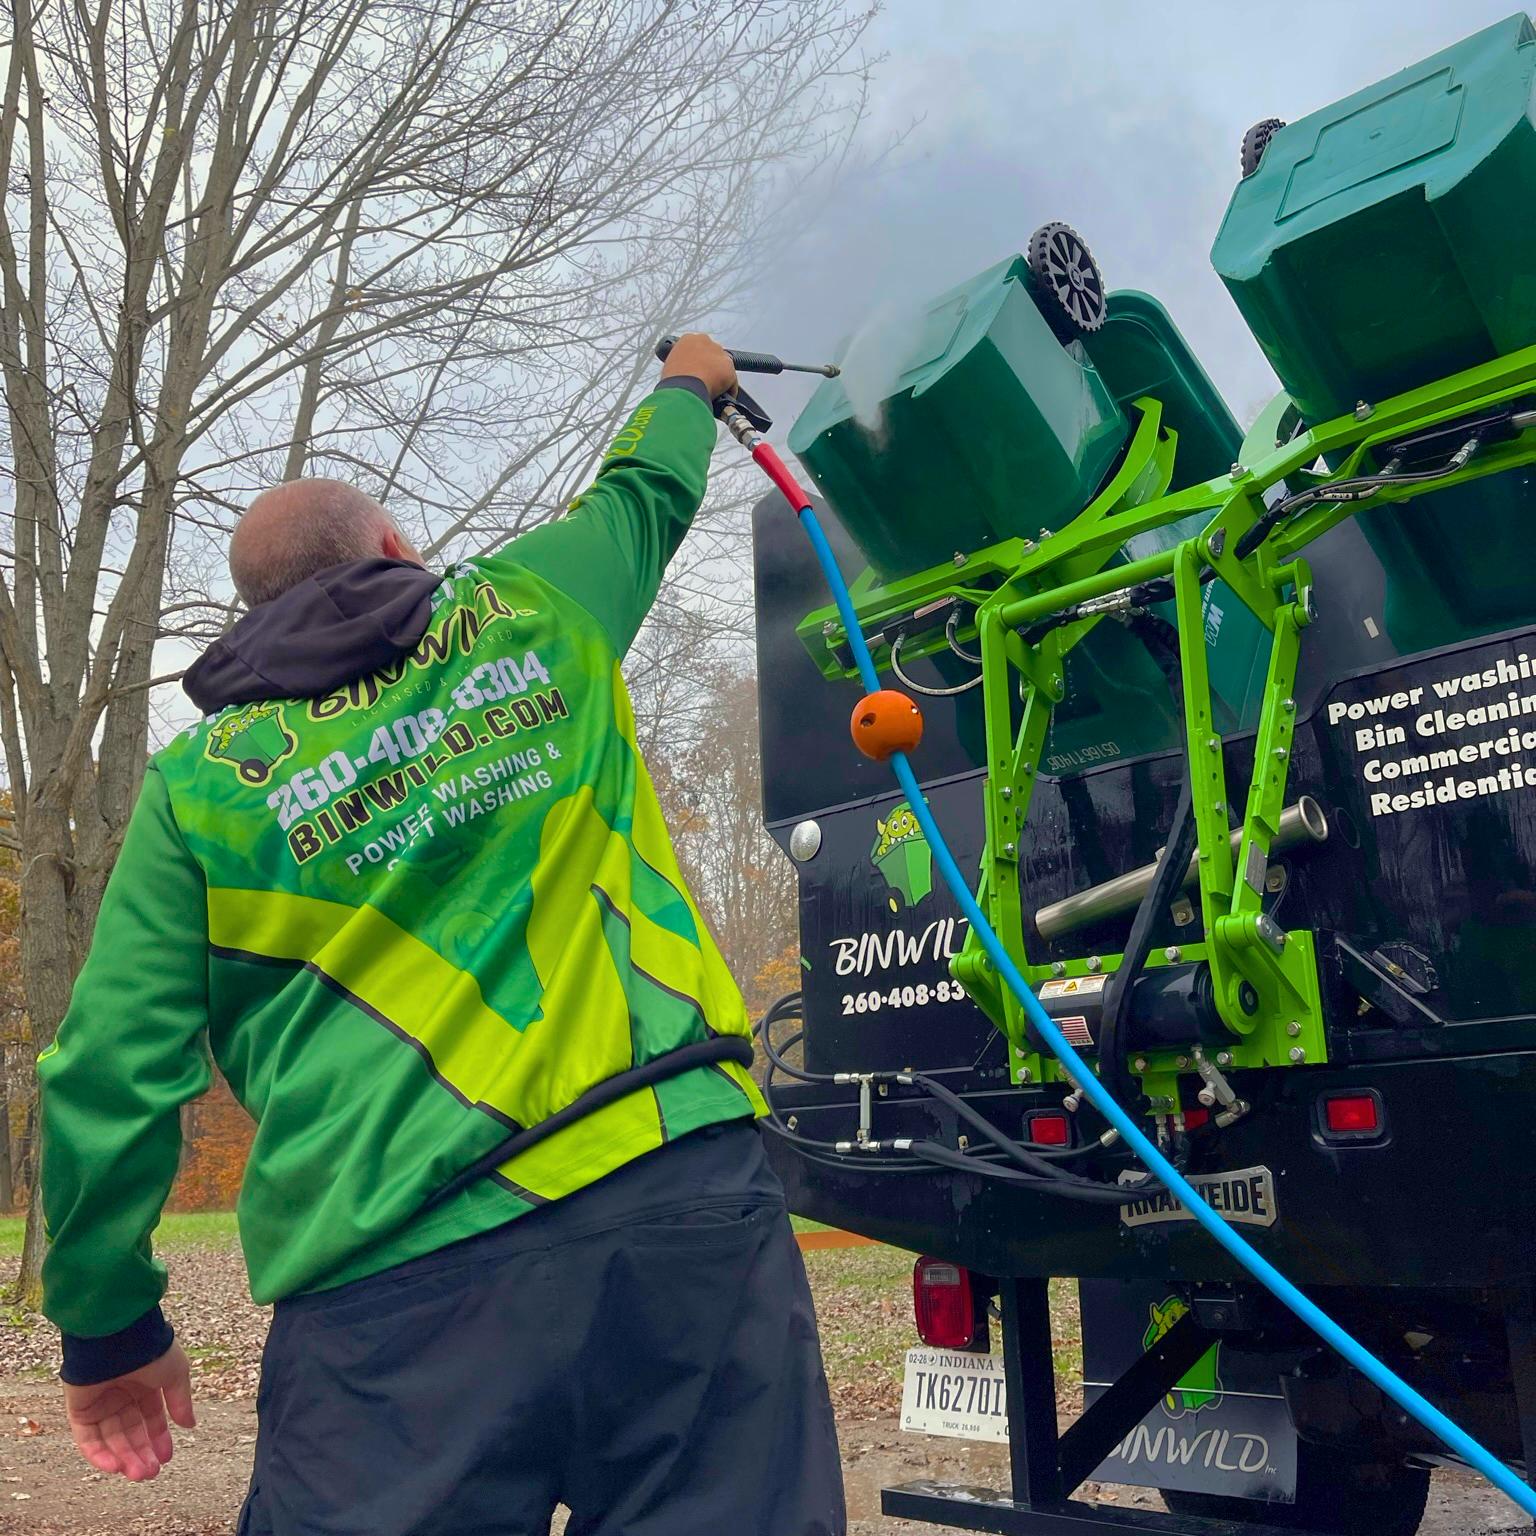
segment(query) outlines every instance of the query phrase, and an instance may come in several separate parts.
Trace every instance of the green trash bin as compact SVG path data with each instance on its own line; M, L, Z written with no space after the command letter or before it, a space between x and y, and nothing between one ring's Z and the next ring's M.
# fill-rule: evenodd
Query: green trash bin
M1225 473L1242 444L1239 427L1162 306L1147 294L1129 290L1109 294L1099 328L1063 342L1036 305L1025 259L1015 255L908 315L888 314L862 332L842 355L853 375L863 348L879 360L887 387L873 390L846 376L822 384L792 428L788 441L881 581L891 583L1001 542L1062 527L1094 499L1113 470L1129 437L1129 403L1154 396L1180 442L1172 490ZM1041 764L1048 773L1066 775L1177 746L1181 728L1164 677L1142 643L1119 624L1105 623L1069 654L1065 663L1066 696L1054 713ZM1268 633L1221 582L1205 588L1205 630L1217 722L1223 731L1253 725L1262 688ZM1204 516L1131 539L1117 559L1137 559L1199 532ZM868 418L871 398L880 406L875 420L857 420L849 384Z
M1013 537L1034 536L1042 526L1058 526L1092 500L1127 440L1127 419L1078 342L1060 342L1029 294L1025 258L1016 255L948 292L915 313L879 317L841 349L845 376L824 382L794 424L788 442L882 580L910 575ZM862 423L855 412L855 398L866 413Z
M1213 248L1212 262L1304 420L1316 423L1536 343L1536 26L1519 13L1335 104L1279 129L1264 147L1257 168L1238 183ZM1403 507L1364 512L1359 523L1388 573L1384 626L1400 650L1422 649L1536 618L1518 563L1508 560L1508 535L1536 517L1532 479L1525 473L1427 495Z
M1268 143L1256 170L1238 183L1213 247L1212 263L1304 418L1315 423L1536 342L1536 29L1522 13L1472 36L1410 68L1280 129Z

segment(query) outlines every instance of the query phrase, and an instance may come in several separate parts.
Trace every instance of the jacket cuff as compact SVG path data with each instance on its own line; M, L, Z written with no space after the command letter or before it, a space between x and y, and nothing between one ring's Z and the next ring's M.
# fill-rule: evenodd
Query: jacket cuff
M661 379L655 389L679 388L685 389L694 394L713 410L713 402L707 387L701 379L695 376L681 375L674 375Z
M67 1385L92 1385L124 1375L156 1360L169 1349L174 1339L174 1332L158 1304L126 1327L112 1334L92 1337L62 1333L63 1361L60 1378Z

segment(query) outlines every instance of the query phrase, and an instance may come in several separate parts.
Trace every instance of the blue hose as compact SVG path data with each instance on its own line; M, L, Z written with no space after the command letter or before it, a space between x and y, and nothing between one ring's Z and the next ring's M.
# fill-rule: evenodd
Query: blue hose
M1393 1372L1285 1278L1205 1202L1132 1120L1062 1035L1003 946L974 897L928 807L920 785L904 753L892 756L896 776L928 841L943 878L991 962L1023 1006L1033 1026L1090 1101L1162 1183L1230 1255L1352 1365L1464 1461L1478 1471L1528 1514L1536 1518L1536 1491ZM812 508L797 508L830 588L867 692L882 687L836 558Z

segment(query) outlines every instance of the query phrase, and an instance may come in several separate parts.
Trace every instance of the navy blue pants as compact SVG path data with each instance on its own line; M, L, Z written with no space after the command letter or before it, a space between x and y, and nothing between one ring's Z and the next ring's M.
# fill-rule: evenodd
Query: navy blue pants
M263 1362L255 1466L238 1536L546 1536L557 1503L570 1507L569 1536L842 1536L846 1529L838 1448L808 1287L778 1181L768 1167L756 1127L739 1121L684 1137L577 1194L490 1232L356 1283L278 1304Z

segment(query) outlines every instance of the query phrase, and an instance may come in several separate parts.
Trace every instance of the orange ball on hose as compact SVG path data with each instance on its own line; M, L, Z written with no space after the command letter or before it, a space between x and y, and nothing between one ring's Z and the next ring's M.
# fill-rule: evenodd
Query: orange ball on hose
M898 752L912 752L922 740L923 720L920 710L913 700L899 691L886 689L867 694L854 709L850 724L853 741L861 753L877 761L885 761Z

